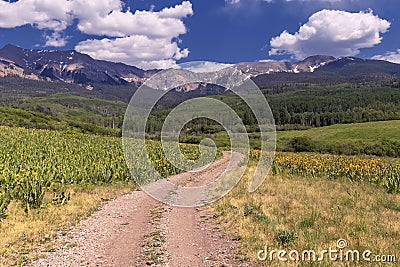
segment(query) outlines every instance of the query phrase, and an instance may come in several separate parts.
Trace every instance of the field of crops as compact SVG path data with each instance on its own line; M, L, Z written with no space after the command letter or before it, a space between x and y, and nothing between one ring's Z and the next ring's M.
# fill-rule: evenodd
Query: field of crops
M117 181L130 181L131 177L125 162L120 138L109 137L53 131L6 127L0 127L0 219L6 216L7 207L11 200L19 200L27 213L31 209L42 207L46 203L62 204L69 200L68 185L95 185L110 184ZM326 177L333 179L341 177L346 177L353 181L366 181L384 186L391 193L400 193L400 165L398 159L383 158L362 156L347 156L307 153L293 153L277 152L273 169L274 173L287 173L301 176ZM163 155L161 143L156 141L147 141L147 151L156 169L163 177L179 173L179 169L171 164ZM182 145L181 149L188 158L195 159L199 156L198 146L188 145ZM253 149L252 157L257 158L258 152ZM143 166L132 164L137 169Z
M322 177L323 176L331 179L335 179L344 177L354 181L365 181L380 185L385 187L389 193L400 193L400 160L392 158L383 158L367 156L350 156L325 154L307 153L276 152L273 168L273 173L287 173L300 176ZM260 151L253 150L252 157L257 158Z
M68 185L95 185L110 184L117 181L127 181L131 179L129 172L124 159L120 138L109 137L43 130L5 127L0 127L0 218L5 216L7 207L11 200L19 200L27 213L30 209L40 207L47 201L58 204L68 201L69 197L67 191ZM164 176L172 175L181 171L170 164L163 158L161 143L153 141L148 141L148 149L157 170ZM188 157L195 159L198 155L198 147L191 145L183 145L182 150Z

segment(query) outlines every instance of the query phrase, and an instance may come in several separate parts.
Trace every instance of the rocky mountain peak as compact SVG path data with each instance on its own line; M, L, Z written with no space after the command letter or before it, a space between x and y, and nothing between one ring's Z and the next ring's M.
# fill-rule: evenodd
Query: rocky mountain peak
M72 83L86 84L95 83L102 83L116 85L131 83L141 83L143 79L149 77L151 73L135 67L120 63L109 62L100 60L96 60L85 54L72 50L48 50L26 49L12 45L5 45L0 51L0 58L14 63L24 69L35 74L40 77Z

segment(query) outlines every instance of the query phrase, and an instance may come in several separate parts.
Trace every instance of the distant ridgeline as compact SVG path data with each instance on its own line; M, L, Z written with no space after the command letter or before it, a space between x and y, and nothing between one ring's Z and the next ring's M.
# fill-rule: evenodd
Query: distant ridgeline
M122 126L123 118L127 104L139 85L147 78L159 70L146 71L132 66L97 60L75 51L55 51L24 49L10 45L0 49L0 105L13 110L0 112L0 125L11 125L55 129L70 129L75 131L107 133L103 128L116 129ZM299 62L251 62L239 63L234 65L258 84L268 100L273 112L278 130L301 129L347 123L392 120L400 119L400 65L384 61L349 58L336 59L328 56L313 56ZM156 107L148 123L148 131L153 134L160 131L163 121L171 108L188 99L201 96L209 96L223 101L235 109L250 131L257 131L256 121L252 113L239 98L223 88L215 85L200 84L174 90L165 95ZM198 120L187 125L187 133L215 133L223 129L215 123L207 120ZM30 111L29 115L18 110ZM114 134L119 131L110 131Z

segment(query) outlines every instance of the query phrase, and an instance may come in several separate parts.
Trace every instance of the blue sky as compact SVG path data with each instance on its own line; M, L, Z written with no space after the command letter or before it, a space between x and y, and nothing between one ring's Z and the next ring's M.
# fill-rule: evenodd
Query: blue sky
M26 48L53 49L74 49L90 55L95 58L125 63L145 68L165 68L181 62L204 60L226 63L266 60L299 60L314 54L329 54L337 57L344 56L354 56L389 60L400 64L400 6L397 0L194 0L187 1L165 0L32 0L5 1L0 0L0 46L10 43Z

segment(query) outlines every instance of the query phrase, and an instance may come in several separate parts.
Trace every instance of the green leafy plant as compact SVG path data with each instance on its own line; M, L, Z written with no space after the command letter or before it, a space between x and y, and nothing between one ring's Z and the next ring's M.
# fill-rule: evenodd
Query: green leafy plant
M277 243L278 241L278 244L284 247L287 247L296 240L297 236L295 232L294 231L282 230L277 232L276 231L274 238Z
M56 205L62 205L66 204L70 201L71 195L70 197L70 192L67 192L67 187L62 185L60 185L59 188L55 188L53 192L53 194L52 203Z
M388 176L385 181L385 186L388 192L391 193L399 193L400 191L400 176L398 172L392 171Z
M17 189L16 187L18 199L21 201L25 212L28 213L32 208L35 209L39 208L42 206L45 194L43 183L45 182L39 178L37 173L30 173L28 172L17 181Z
M1 221L7 217L7 212L8 206L11 200L8 194L5 193L0 191L0 221Z
M246 217L253 213L254 207L251 205L247 205L247 203L244 207L244 216Z

